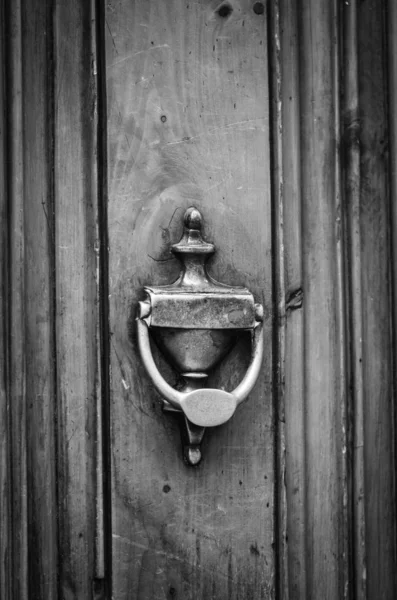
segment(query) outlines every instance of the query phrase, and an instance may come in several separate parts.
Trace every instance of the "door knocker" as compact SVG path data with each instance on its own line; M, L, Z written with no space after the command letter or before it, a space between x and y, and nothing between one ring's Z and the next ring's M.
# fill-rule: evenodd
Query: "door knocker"
M232 287L216 281L207 274L206 262L215 249L214 245L202 239L202 215L196 208L192 207L186 211L184 218L184 232L180 242L172 246L172 251L182 263L181 273L177 280L168 286L145 286L146 300L139 302L137 322L138 344L142 360L154 386L164 400L164 409L184 413L187 437L184 455L188 464L197 465L201 458L200 444L206 427L220 426L232 417L237 407L248 395L253 388L259 375L263 353L263 306L255 303L252 293L244 287ZM232 392L204 387L209 373L227 354L235 341L237 331L251 331L251 360L243 380ZM150 336L154 338L155 342L184 380L183 390L175 389L165 381L153 359L150 344Z

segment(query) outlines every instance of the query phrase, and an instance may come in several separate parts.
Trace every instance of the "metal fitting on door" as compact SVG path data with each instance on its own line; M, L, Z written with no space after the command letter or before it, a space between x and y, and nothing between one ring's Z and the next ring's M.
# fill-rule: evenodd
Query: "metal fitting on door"
M138 342L142 360L154 386L163 398L165 409L184 413L188 442L185 448L185 458L188 464L197 465L201 458L200 445L205 428L221 425L230 419L238 406L248 395L254 386L259 375L263 353L263 306L255 303L253 295L247 288L229 286L216 281L208 275L206 265L208 259L215 251L214 245L203 240L202 233L202 215L196 208L192 207L186 211L184 218L184 233L179 243L172 246L172 251L183 264L178 280L167 286L145 286L146 299L140 303L137 320ZM209 373L227 354L235 343L239 332L251 331L251 360L244 378L233 392L204 387ZM150 343L150 335L183 379L184 389L176 390L165 381L153 359Z

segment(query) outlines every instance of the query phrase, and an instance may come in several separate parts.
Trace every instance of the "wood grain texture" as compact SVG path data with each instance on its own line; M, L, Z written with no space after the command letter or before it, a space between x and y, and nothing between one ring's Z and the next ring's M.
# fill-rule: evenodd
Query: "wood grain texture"
M360 128L359 105L358 56L358 25L357 4L354 0L345 6L343 12L344 69L343 90L343 156L345 199L347 255L347 295L350 308L349 317L350 358L349 363L350 378L349 395L350 419L348 453L351 471L351 489L350 493L351 527L350 553L351 573L351 593L359 600L367 597L366 550L365 490L364 429L364 399L365 391L363 373L363 302L361 253L362 243L360 208L361 177L360 168Z
M8 243L8 264L2 272L7 275L9 305L3 316L8 319L6 331L8 342L7 387L8 409L1 426L9 426L5 439L8 443L7 454L11 474L8 482L9 510L1 513L9 517L10 543L3 564L11 575L2 579L2 598L54 598L57 590L57 557L54 426L54 377L51 292L52 288L51 235L49 228L50 179L51 117L49 110L51 94L47 97L48 56L50 12L46 6L22 3L16 3L4 13L4 25L10 33L3 64L6 72L5 107L7 118L6 152L7 182L5 189L6 211L4 215L9 230L2 244ZM2 527L2 539L6 533Z
M335 71L335 5L329 2L305 0L300 3L298 22L300 34L300 76L302 235L302 266L304 297L303 322L304 337L305 449L306 484L305 495L307 598L343 598L345 586L343 562L344 551L342 465L342 428L341 409L344 393L341 377L341 332L343 325L340 320L338 285L340 278L338 271L338 205L338 166L335 130L337 112L334 75Z
M392 458L395 445L393 438L393 406L395 402L392 373L391 288L390 224L388 135L387 102L386 45L385 5L372 0L360 5L358 16L358 35L359 53L358 74L360 98L361 144L360 172L361 180L360 201L363 319L363 352L364 418L364 459L366 538L366 559L367 597L383 599L397 597L395 566L396 554L396 508L394 492L395 465Z
M96 92L92 53L91 4L76 0L68 3L56 2L54 18L55 106L54 191L55 199L56 326L57 386L59 541L61 556L59 568L59 596L66 599L90 598L95 575L96 489L96 453L95 417L97 409L98 349L97 329L98 321L96 257L99 246L97 236L97 197L95 155L95 96Z
M284 292L280 308L285 335L284 373L286 468L285 478L287 499L286 505L288 561L287 576L282 598L307 599L306 583L305 516L305 438L304 415L304 352L303 305L305 301L302 270L302 224L300 126L299 75L299 38L297 14L298 8L296 2L280 2L281 38L281 51L280 56L281 70L282 134L283 209L283 248Z
M341 33L345 27L341 14L340 6L337 0L333 0L332 7L332 36L333 42L332 63L333 95L335 108L334 119L334 143L335 169L334 173L335 184L334 208L336 217L334 230L335 240L335 287L336 304L335 309L336 316L335 323L337 343L338 377L336 388L338 458L340 494L339 498L341 502L339 529L340 572L339 576L340 586L343 590L344 598L348 598L351 591L351 530L351 508L349 504L350 478L350 467L348 450L349 438L349 403L348 390L349 374L348 367L349 363L348 352L349 338L347 330L347 316L349 312L348 295L346 289L346 258L347 254L345 232L346 220L345 192L343 179L342 128L342 101L343 91L341 73L341 66L343 58L343 45Z
M204 462L195 470L183 464L178 424L172 417L162 414L160 403L139 362L133 330L133 315L140 288L149 282L165 283L176 278L179 267L169 253L169 244L180 239L183 210L194 203L204 214L206 239L215 240L218 250L210 271L220 281L247 285L264 305L266 336L270 341L272 320L271 227L266 14L255 14L249 2L233 3L233 10L226 18L216 13L220 3L130 2L124 0L107 4L107 75L109 122L109 179L110 319L112 346L113 595L118 598L229 598L266 598L274 596L273 515L273 482L272 367L271 344L267 344L262 375L254 392L232 421L207 433L203 446ZM234 353L215 384L232 387L242 374L247 346Z
M2 296L6 285L8 305L2 325L7 322L2 340L7 340L8 361L5 376L7 398L1 402L2 427L7 429L1 440L1 487L9 491L1 495L1 590L3 598L91 598L94 577L104 576L102 485L102 440L98 432L102 408L99 343L98 226L97 191L95 46L92 42L94 7L81 2L67 6L21 0L4 10L4 22L9 35L2 44L5 90L1 97L7 132L2 121L2 147L7 158L1 165L7 169L2 176L2 225L8 225L8 235L2 241ZM10 537L4 521L8 516Z
M389 144L390 194L392 255L391 253L392 276L393 343L393 363L392 370L394 374L393 389L394 406L392 405L392 415L393 425L392 438L394 442L393 454L394 462L394 484L392 494L395 499L397 495L397 476L396 472L397 456L397 410L395 400L397 392L397 277L397 156L397 114L395 110L397 103L397 4L390 1L387 4L387 20L388 26L387 30L388 70L388 118ZM397 540L397 520L395 515L395 540Z
M281 43L280 61L281 65L283 212L282 242L284 269L284 296L279 308L285 330L284 375L287 517L287 575L285 585L280 593L282 598L314 598L323 593L327 597L342 597L348 588L347 507L347 465L343 450L346 446L346 379L344 262L339 145L340 118L339 109L339 12L335 2L319 6L304 2L299 5L287 1L280 3ZM326 382L323 392L320 380L324 375ZM321 485L326 472L328 487Z
M0 2L0 229L0 347L0 597L6 600L11 600L11 566L10 553L12 541L11 531L10 494L9 429L8 386L7 374L8 370L8 287L8 235L7 176L7 136L6 75L5 12L4 2Z
M390 0L387 4L387 20L388 26L387 30L388 70L388 104L389 112L388 114L390 158L390 190L392 221L393 249L393 285L397 286L397 203L396 201L397 195L397 116L394 107L396 106L397 94L397 5ZM393 300L397 297L396 287L394 289ZM397 311L397 304L394 300L394 311ZM397 316L394 317L394 327L397 323Z
M288 535L288 488L286 481L288 471L287 466L286 448L285 385L285 288L284 192L283 153L283 104L282 97L283 81L281 51L282 39L281 18L280 3L277 1L269 4L269 68L270 72L269 85L271 99L270 106L271 138L271 162L273 217L272 224L273 243L274 319L273 350L274 359L273 363L275 432L275 542L276 566L276 597L288 599L289 562L288 557L289 540Z
M258 15L248 0L215 2L112 0L106 6L106 22L94 23L105 7L95 0L63 3L19 0L7 4L0 0L1 32L0 55L0 268L0 597L4 600L110 598L109 580L112 569L114 599L246 600L263 598L302 599L389 600L396 598L396 413L395 405L397 181L396 57L397 10L394 3L353 0L339 8L336 0L278 0ZM265 306L266 351L260 382L230 423L205 433L202 464L194 470L183 464L178 420L164 413L139 359L134 330L134 310L144 284L174 281L180 269L168 248L181 237L183 211L193 203L204 213L205 237L218 247L209 271L222 282L246 285ZM212 378L211 385L231 390L244 375L250 345L244 338ZM153 348L168 381L176 385L178 377ZM108 161L109 207L106 203L106 152ZM108 105L108 146L105 142L106 101ZM113 378L108 382L109 345ZM111 334L107 326L109 293Z
M7 28L10 33L7 42L8 59L6 68L7 94L7 145L8 167L7 172L8 204L9 208L8 221L10 234L9 245L9 296L8 352L9 360L8 380L10 476L11 530L12 544L9 551L12 571L12 585L10 593L22 600L28 599L28 518L26 424L26 364L24 331L25 317L25 305L24 262L25 258L24 217L23 125L22 20L21 2L17 1L7 8Z
M51 87L52 65L51 59L52 47L52 12L49 4L38 2L24 2L22 7L23 54L25 67L23 77L23 162L24 186L23 205L25 258L24 263L24 305L25 309L24 342L26 357L26 417L28 525L28 578L29 598L54 599L57 594L57 573L58 569L55 422L55 379L56 373L54 357L54 300L53 296L54 276L53 252L54 248L52 169L53 120L52 109L53 93Z
M93 600L107 598L111 593L111 521L110 472L110 449L109 445L110 433L109 379L110 371L109 349L110 343L108 309L109 282L108 277L108 230L107 207L107 144L106 137L107 131L105 47L105 7L103 3L91 0L91 42L96 88L96 94L94 99L93 140L96 161L92 165L93 196L96 191L97 207L97 215L96 234L98 242L95 248L96 255L97 323L96 349L99 376L96 382L96 409L95 426L96 448L95 456L96 476L95 580L93 595Z

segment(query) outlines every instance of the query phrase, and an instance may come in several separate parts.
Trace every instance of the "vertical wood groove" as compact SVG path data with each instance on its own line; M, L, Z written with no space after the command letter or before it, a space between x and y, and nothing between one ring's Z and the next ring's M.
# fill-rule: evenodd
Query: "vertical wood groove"
M360 133L358 67L357 4L354 0L343 8L343 37L344 41L343 84L344 99L343 130L345 182L345 194L347 225L349 300L350 312L350 398L352 415L349 452L352 462L351 512L352 516L352 564L353 568L352 593L357 600L362 600L367 597L366 584L365 491L364 460L364 393L363 366L363 332L362 291L361 278L362 274L361 251L360 191L361 187L360 174Z
M350 561L351 545L349 533L351 517L349 498L349 453L348 449L349 439L348 402L348 333L347 328L348 308L347 304L348 298L346 287L346 211L344 193L342 162L342 112L343 40L343 16L339 0L333 0L332 7L332 38L333 42L332 65L332 72L334 100L334 128L335 186L334 205L335 215L334 232L336 243L335 279L336 283L336 318L337 362L339 373L336 385L337 395L337 401L338 459L341 511L338 534L340 542L340 592L345 600L351 599L350 579L351 575Z
M9 405L8 372L9 368L8 343L9 308L8 295L8 263L9 245L8 222L7 183L7 122L6 73L5 6L3 0L0 4L0 228L0 354L1 358L0 363L0 597L6 600L12 600L11 593L11 583L12 579L11 564L12 537L11 532L11 494L10 475L11 471L9 435Z
M284 248L283 228L284 224L282 150L282 77L280 59L281 48L280 29L280 8L278 0L268 4L269 36L269 86L271 99L269 112L271 125L270 130L270 163L272 194L272 255L274 300L273 305L273 395L275 440L274 449L276 473L274 491L274 535L275 575L275 598L280 599L288 599L288 579L287 534L286 487L285 483L286 471L285 408L284 402L285 372L285 313Z
M363 377L363 401L364 483L366 574L366 598L393 598L397 595L395 569L396 542L395 538L396 506L394 493L395 465L393 458L393 396L392 339L391 322L392 308L390 301L392 267L390 249L391 230L390 223L390 175L387 109L387 89L386 2L368 1L357 5L358 77L360 129L360 184L361 276L363 322L362 353Z
M109 318L109 251L108 228L108 194L107 171L107 123L105 33L105 3L101 0L94 0L93 9L95 16L95 45L97 88L97 108L98 112L97 121L98 217L99 257L99 279L98 283L99 303L99 323L101 394L99 408L101 427L101 446L99 450L102 455L102 500L103 513L102 518L103 558L102 573L96 573L104 578L104 587L103 594L110 598L112 594L112 537L111 533L112 513L111 499L110 424L110 341Z
M101 246L103 242L101 234L102 228L100 208L100 202L101 196L99 180L100 173L99 146L100 137L99 120L98 78L100 69L98 62L99 53L97 35L98 28L97 19L96 0L91 0L91 44L92 76L95 83L95 92L93 96L92 139L93 148L97 149L96 155L97 160L93 161L91 178L92 194L98 204L94 247L95 255L96 303L98 308L96 315L97 321L96 326L97 366L95 400L95 533L95 545L94 556L96 585L100 588L99 581L103 583L105 576L105 544L104 525L105 511L104 478L103 433L104 424L102 411L103 397L102 358L100 348L102 341L102 296L101 292L102 278Z
M23 197L25 253L24 268L24 279L26 372L27 448L28 518L28 545L29 597L52 600L56 596L58 564L56 468L55 431L56 383L54 325L54 233L52 167L53 126L52 59L52 3L33 3L22 1L23 60L23 164L24 182Z
M393 350L393 370L394 374L393 385L392 421L393 425L392 436L394 440L393 451L393 465L394 469L393 480L393 497L397 499L397 370L397 114L396 110L397 104L397 4L392 0L388 0L386 16L387 20L388 48L388 118L390 153L389 167L390 171L390 205L391 227L391 258L392 268L391 301L393 309L392 320ZM397 517L394 521L394 564L397 564Z
M306 478L305 459L304 390L303 377L304 373L303 352L304 348L303 307L306 301L302 275L302 223L300 118L301 108L299 86L299 79L302 66L299 60L299 42L298 7L296 2L281 2L281 51L282 77L281 81L282 127L283 205L283 256L284 286L280 309L285 330L285 391L285 402L286 472L285 476L286 488L286 534L287 538L286 577L284 593L285 599L307 599L306 581L309 576L306 563L305 542L307 531L305 512L305 482Z
M11 538L10 557L12 573L12 593L22 600L28 600L28 545L27 512L26 431L24 325L25 320L24 301L25 288L23 275L24 253L23 193L23 110L22 106L23 100L21 8L21 2L18 0L7 8L6 15L7 28L10 33L7 42L7 59L6 70L7 92L7 112L8 128L7 132L8 178L9 249L8 279L9 285L9 319L8 342L9 364L9 433L10 455Z

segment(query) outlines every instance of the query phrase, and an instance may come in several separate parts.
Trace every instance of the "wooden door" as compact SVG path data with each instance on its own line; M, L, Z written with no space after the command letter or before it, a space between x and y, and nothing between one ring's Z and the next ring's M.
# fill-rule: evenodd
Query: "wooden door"
M1 84L1 289L0 500L0 599L231 600L393 600L396 596L395 415L396 249L396 50L397 12L393 2L338 3L325 0L202 0L18 1L2 3ZM220 282L247 286L264 308L265 355L257 386L227 424L207 431L202 446L203 461L196 468L184 464L179 418L163 412L161 400L143 367L137 347L135 313L144 285L172 283L180 272L169 246L180 240L184 210L193 204L203 213L205 238L217 246L209 271ZM212 376L212 386L230 390L244 377L250 346L243 338ZM155 356L168 382L178 385L176 374L159 353Z

